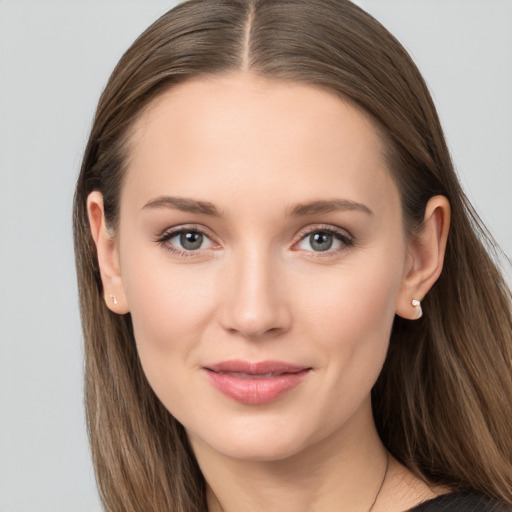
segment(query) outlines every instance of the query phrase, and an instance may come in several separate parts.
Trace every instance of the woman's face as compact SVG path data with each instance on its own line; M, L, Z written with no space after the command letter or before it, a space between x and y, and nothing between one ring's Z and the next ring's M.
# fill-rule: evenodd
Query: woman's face
M362 435L373 427L369 394L384 362L397 301L410 265L398 190L384 162L380 140L367 117L353 107L325 91L301 84L271 81L246 74L192 80L174 87L157 99L136 123L131 141L129 164L121 196L120 221L116 241L123 290L117 300L131 313L138 350L148 381L164 405L185 427L194 443L231 457L264 460L283 459L335 435Z

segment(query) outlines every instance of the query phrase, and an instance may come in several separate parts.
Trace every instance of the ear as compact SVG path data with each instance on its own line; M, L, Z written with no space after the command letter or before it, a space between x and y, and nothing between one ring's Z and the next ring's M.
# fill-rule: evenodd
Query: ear
M411 237L408 246L408 256L401 288L397 299L396 312L399 316L408 319L416 319L422 316L421 306L416 301L421 301L425 296L438 278L442 271L450 222L450 205L447 198L443 196L434 196L428 201L425 211L424 221L420 232Z
M89 194L87 201L87 208L90 227L93 239L96 246L98 261L103 288L104 299L108 308L115 313L120 314L125 314L129 312L122 280L119 261L118 248L115 239L106 226L104 211L103 196L99 191L94 191Z

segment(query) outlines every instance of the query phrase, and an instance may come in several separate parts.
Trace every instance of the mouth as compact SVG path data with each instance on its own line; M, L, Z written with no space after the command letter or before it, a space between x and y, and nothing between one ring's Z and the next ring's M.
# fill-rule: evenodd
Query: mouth
M267 403L277 399L295 388L304 380L312 369L311 367L299 366L277 361L265 361L253 363L245 361L233 360L202 367L211 383L219 391L228 397L244 404L255 405Z

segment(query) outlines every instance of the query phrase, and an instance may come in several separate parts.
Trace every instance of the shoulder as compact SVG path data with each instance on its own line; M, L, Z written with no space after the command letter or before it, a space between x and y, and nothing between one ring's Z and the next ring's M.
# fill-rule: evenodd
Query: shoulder
M442 495L424 502L410 509L409 512L512 512L512 507L494 500L481 493L474 491L461 491Z

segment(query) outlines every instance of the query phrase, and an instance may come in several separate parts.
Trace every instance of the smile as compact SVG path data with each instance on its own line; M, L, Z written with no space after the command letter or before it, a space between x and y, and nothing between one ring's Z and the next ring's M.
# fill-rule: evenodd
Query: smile
M275 400L298 386L310 372L311 368L298 366L276 361L266 361L255 363L243 361L226 361L203 368L214 387L226 396L244 404L254 405L263 404Z

